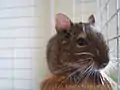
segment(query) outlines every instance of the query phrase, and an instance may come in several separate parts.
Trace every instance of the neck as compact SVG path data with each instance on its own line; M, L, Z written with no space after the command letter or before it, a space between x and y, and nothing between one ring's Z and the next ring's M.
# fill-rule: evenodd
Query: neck
M96 84L102 84L103 80L103 78L100 72L98 71L90 71L92 72L87 73L89 72L84 73L84 74L80 72L78 72L72 75L69 75L67 76L70 82L73 83L79 83L77 84L84 82L88 80L88 79L92 81L91 82L95 83Z

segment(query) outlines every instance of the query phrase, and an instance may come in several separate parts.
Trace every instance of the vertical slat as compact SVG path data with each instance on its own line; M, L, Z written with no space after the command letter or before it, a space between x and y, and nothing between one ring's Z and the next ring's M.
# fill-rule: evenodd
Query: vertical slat
M118 63L117 68L118 68L117 72L118 70L118 78L117 82L118 86L117 84L117 89L120 90L119 86L120 84L120 75L119 77L120 73L120 69L119 71L120 67L120 64ZM118 37L120 28L118 27L120 27L119 24L119 16L120 18L119 14L120 15L118 11L117 16L117 33L116 33ZM119 63L120 60L119 59L119 38L117 38L117 59ZM119 0L116 0L116 5L117 3L116 8L117 11L119 8Z

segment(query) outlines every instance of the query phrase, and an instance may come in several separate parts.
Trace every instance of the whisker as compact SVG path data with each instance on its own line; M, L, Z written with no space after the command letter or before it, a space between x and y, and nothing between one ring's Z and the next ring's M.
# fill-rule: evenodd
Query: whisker
M60 70L57 69L58 70L53 73L60 74L62 72L67 72L73 70L73 68L71 68L67 65L62 65L58 67L62 69L58 69Z
M75 61L77 62L69 63L64 63L64 65L72 67L81 67L79 66L83 65L83 63L85 67L86 66L89 64L84 64L84 63L90 63L92 60L92 58L88 58L84 59L80 59ZM90 60L91 60L91 61L90 62Z
M85 66L83 67L79 69L78 69L69 75L68 77L70 77L76 73L76 72L84 70L84 67L87 67Z
M104 84L104 83L102 75L101 75L100 79L101 77L101 82L103 86Z
M76 60L76 62L87 61L93 60L93 58L84 58L86 59L82 59Z
M87 79L90 75L93 69L93 65L91 65L91 68L87 71L87 75L85 76L85 80L87 80Z
M74 55L89 55L93 57L95 57L95 55L91 53L87 52L81 52L79 53L74 53Z
M94 62L90 61L87 64L75 63L73 64L73 63L72 64L70 63L69 64L67 63L65 65L69 67L72 67L72 70L75 72L70 73L66 78L64 78L65 81L66 79L70 79L70 81L74 80L76 82L78 83L78 82L81 82L81 80L83 80L83 78L86 78L88 74L91 72L91 70L93 70L93 64L92 63ZM75 70L73 70L73 67ZM77 77L75 75L77 75ZM79 74L80 76L78 76ZM86 59L87 60L87 59ZM79 66L79 67L78 67ZM77 67L77 68L76 67ZM78 69L77 69L78 68ZM64 70L64 69L63 69Z
M72 77L71 76L76 74L77 72L81 71L82 72L83 71L85 67L81 67L83 68L78 69L69 75L68 77Z
M95 85L95 72L93 70L93 76L94 80L93 78L94 82L94 87Z
M85 78L89 77L89 74L93 68L93 64L92 64L85 70L84 71L81 75L79 79L80 80L84 78L87 79ZM80 83L80 82L81 81L77 82Z

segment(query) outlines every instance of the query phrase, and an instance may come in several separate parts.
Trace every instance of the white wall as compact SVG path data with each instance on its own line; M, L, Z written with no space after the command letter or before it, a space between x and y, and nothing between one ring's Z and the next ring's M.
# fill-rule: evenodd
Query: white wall
M93 14L96 18L96 13L97 7L96 0L94 0L90 2L82 2L85 0L80 1L82 0L73 0L74 2L74 6L75 8L73 12L76 14L74 15L75 21L82 21L87 22L90 15ZM87 1L88 1L89 0L87 0Z
M36 77L35 81L37 81L36 83L37 87L38 88L34 90L39 90L40 86L40 84L42 81L46 76L46 74L47 76L49 72L46 64L46 46L49 39L51 35L51 23L50 19L51 21L50 16L51 18L50 13L50 1L46 0L36 0L36 6L37 4L36 10L36 14L38 17L36 20L36 25L37 23L36 30L36 36L37 36L41 37L41 41L40 42L36 42L37 45L42 47L40 47L40 48L36 54L37 55L36 58L37 62L36 63L36 67L37 65L35 72L36 70Z
M0 49L0 90L39 90L40 83L47 74L49 72L47 69L45 52L46 46L46 44L51 35L51 29L50 31L51 26L50 21L50 2L47 0L0 0Z
M96 0L95 0L91 2L81 2L81 0L54 0L54 9L55 7L54 11L55 9L55 14L61 12L61 13L65 13L67 15L74 21L82 21L86 22L89 16L89 15L94 14L96 16L97 5Z

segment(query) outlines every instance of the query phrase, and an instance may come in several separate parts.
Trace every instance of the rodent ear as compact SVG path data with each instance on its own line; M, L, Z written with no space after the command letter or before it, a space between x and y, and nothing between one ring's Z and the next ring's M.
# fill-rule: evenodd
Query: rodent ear
M94 25L95 23L95 18L93 14L89 16L88 20L90 24Z
M57 15L56 13L55 22L55 27L57 31L61 31L68 30L71 26L71 21L65 14L59 13Z

